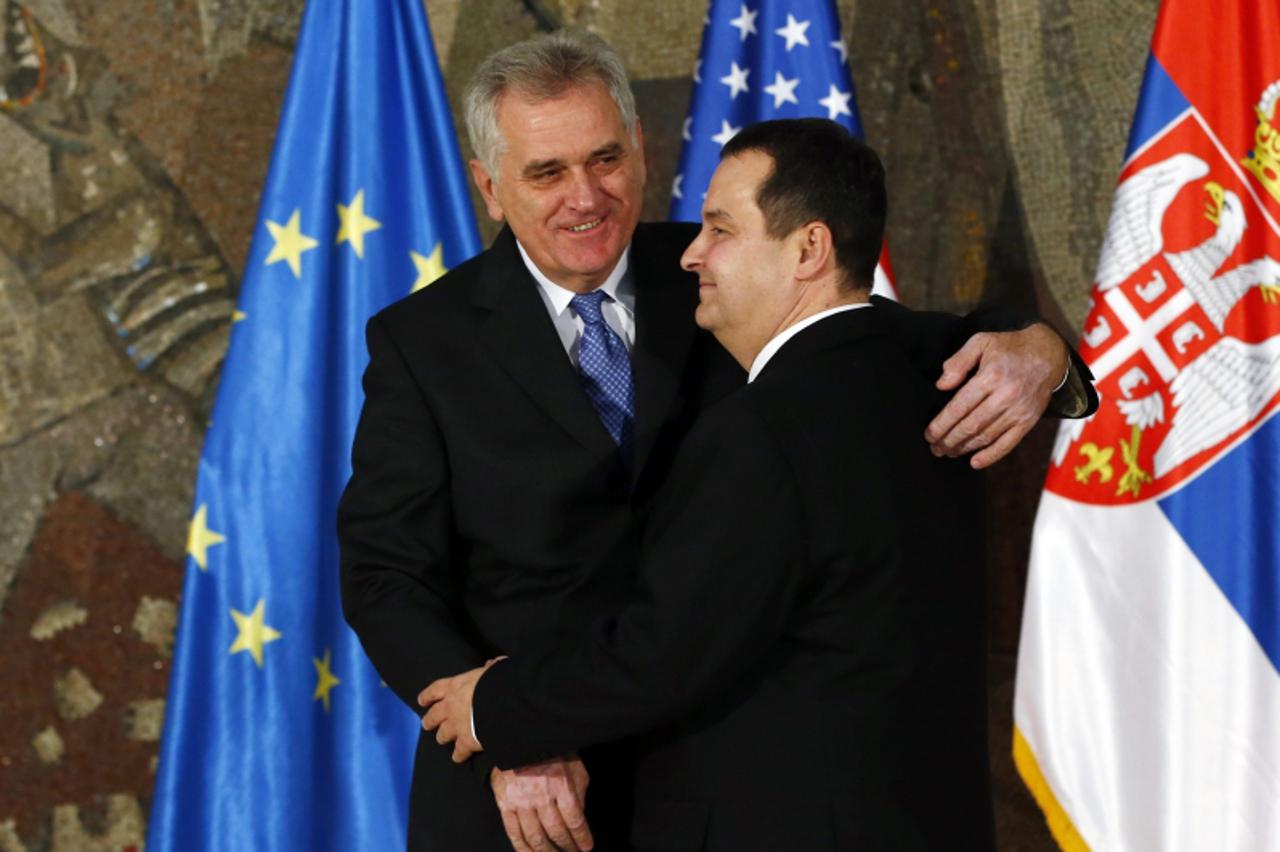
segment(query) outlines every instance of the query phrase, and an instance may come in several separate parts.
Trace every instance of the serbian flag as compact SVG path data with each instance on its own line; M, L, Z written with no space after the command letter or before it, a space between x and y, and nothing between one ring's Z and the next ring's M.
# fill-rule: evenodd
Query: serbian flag
M1063 421L1035 525L1016 688L1014 757L1063 849L1172 850L1280 850L1280 417L1280 111L1280 4L1255 0L1165 0L1158 18L1143 87L1099 262L1080 349L1097 379L1102 407L1088 421Z
M700 222L702 202L724 144L745 126L772 119L819 117L835 121L861 140L863 133L835 0L711 0L706 16L699 55L693 74L694 86L689 113L682 127L683 146L677 173L672 184L670 218L679 221ZM897 294L886 242L874 275L872 293L897 300Z

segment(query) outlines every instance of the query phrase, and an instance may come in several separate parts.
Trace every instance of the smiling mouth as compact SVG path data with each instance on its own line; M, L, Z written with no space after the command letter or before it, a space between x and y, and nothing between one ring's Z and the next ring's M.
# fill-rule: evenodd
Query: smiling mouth
M587 222L573 226L568 227L567 230L573 233L584 233L598 228L603 222L604 218L598 218Z

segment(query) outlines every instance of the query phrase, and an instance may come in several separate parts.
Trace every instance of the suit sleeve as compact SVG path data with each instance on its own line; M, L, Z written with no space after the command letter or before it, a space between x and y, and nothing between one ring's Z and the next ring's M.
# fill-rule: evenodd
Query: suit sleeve
M486 657L455 614L461 611L460 594L451 564L451 519L447 462L442 441L428 406L403 357L377 316L366 326L370 361L364 376L365 401L352 448L352 475L340 501L337 522L340 551L341 592L344 614L385 683L419 715L415 696L433 680L481 665Z
M1034 316L990 306L980 307L963 317L941 312L913 311L893 301L874 295L871 299L877 306L920 373L933 382L941 374L943 362L963 346L972 335L981 332L999 332L1020 330L1041 320ZM1098 409L1098 398L1092 382L1093 377L1088 367L1070 343L1063 339L1071 361L1066 383L1053 394L1046 412L1049 416L1068 418L1088 417Z
M478 681L473 708L478 738L497 766L521 765L581 747L630 735L683 715L749 673L775 643L792 608L805 570L800 498L781 448L758 417L734 400L729 417L723 404L702 419L684 445L645 536L637 591L618 616L600 621L583 644L542 655L519 657L497 663Z

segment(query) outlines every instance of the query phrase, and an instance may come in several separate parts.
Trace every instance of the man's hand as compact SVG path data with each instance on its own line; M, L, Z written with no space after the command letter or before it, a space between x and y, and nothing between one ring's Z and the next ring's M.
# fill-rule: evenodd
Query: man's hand
M516 852L557 849L573 851L593 849L593 838L584 813L584 802L589 779L586 768L576 754L517 769L505 771L495 768L491 771L490 781L506 832Z
M456 763L461 763L483 748L472 734L472 703L475 687L480 677L496 660L490 660L486 665L455 676L436 680L418 695L418 705L429 709L422 721L423 730L436 732L436 741L443 745L453 742L455 746L452 759Z
M936 385L941 390L950 390L963 386L926 429L925 436L935 455L955 457L978 451L971 459L971 466L976 469L987 467L1007 455L1037 422L1047 407L1050 397L1066 372L1069 358L1066 345L1056 333L1043 323L1037 323L1018 332L977 333L955 354L944 363L942 375ZM965 381L976 367L977 374Z

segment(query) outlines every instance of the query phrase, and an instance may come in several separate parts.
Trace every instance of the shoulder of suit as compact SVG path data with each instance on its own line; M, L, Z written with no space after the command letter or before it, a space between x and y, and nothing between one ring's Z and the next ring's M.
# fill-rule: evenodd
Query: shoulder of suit
M909 357L892 323L887 321L879 309L865 309L833 317L803 331L779 351L761 375L748 386L748 397L776 404L776 400L794 398L808 394L838 393L856 388L865 399L895 398L903 388L898 386L932 385L918 371Z

